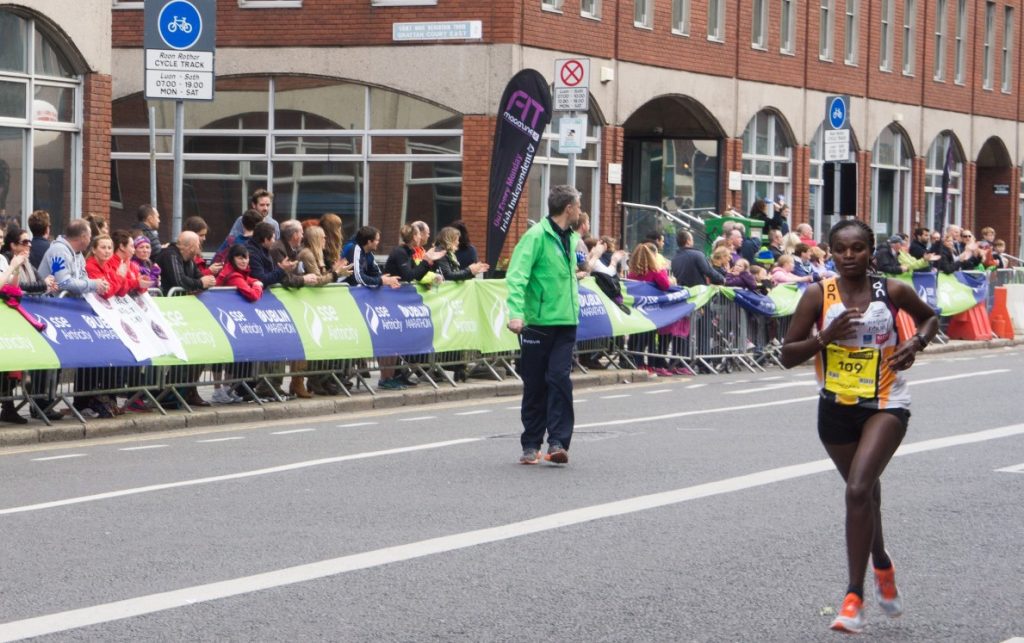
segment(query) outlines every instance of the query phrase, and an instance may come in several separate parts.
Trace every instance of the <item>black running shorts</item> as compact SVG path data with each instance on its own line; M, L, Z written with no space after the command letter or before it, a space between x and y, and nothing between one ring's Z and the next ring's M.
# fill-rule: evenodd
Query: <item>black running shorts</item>
M818 409L818 431L821 441L826 444L849 444L859 441L864 424L874 415L880 413L887 413L899 419L905 431L911 414L909 409L897 408L880 410L854 405L841 405L820 397Z

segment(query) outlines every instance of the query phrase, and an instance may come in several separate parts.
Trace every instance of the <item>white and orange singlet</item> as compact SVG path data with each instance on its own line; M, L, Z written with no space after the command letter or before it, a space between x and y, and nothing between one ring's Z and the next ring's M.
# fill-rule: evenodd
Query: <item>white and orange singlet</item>
M887 360L895 351L899 342L895 321L897 312L889 299L886 277L871 277L871 303L854 324L856 337L832 341L816 357L815 363L818 382L822 397L839 404L881 409L910 408L909 390L901 373L887 366ZM840 297L837 279L831 278L822 281L823 303L817 326L819 334L847 309Z

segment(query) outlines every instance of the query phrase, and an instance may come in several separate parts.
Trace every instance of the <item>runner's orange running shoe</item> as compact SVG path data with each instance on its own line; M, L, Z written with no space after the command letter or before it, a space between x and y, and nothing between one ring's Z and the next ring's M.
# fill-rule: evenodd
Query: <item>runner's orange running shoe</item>
M865 621L863 614L863 600L853 592L846 594L838 615L833 621L829 627L833 630L851 633L858 633L863 630Z
M895 579L894 566L891 565L888 569L880 569L874 568L876 599L879 605L888 617L893 618L901 616L903 612L902 600L896 586Z

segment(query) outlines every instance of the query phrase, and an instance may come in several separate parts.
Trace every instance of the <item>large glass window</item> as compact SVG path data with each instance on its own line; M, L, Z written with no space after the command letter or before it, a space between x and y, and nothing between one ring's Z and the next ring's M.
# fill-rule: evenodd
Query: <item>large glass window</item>
M795 25L796 19L795 0L782 0L781 12L780 35L780 52L786 54L791 54L795 53Z
M834 15L833 4L834 0L820 0L819 7L819 58L823 60L832 60L833 56L833 29Z
M858 11L857 0L845 0L845 63L851 65L856 65L858 56L858 40L859 36L858 23Z
M690 0L673 0L672 7L672 32L681 35L689 35L690 23Z
M757 198L773 198L777 195L785 195L787 202L791 202L792 146L781 119L774 113L762 110L750 121L743 134L742 171L742 193L743 211L747 212Z
M871 220L876 236L876 243L884 243L885 239L897 232L911 233L912 164L913 152L902 131L894 126L889 126L879 135L872 152Z
M581 0L581 15L585 17L597 19L601 19L601 0Z
M767 43L768 4L767 0L753 0L752 23L752 47L760 49L767 49Z
M548 214L547 205L547 195L552 186L570 183L568 176L568 157L558 153L558 137L560 116L556 114L555 118L546 130L538 150L528 179L529 219L534 222L539 221ZM600 213L599 209L600 195L600 128L595 114L592 110L588 117L588 130L585 140L585 151L577 155L575 185L581 193L581 208L591 215L592 236L600 233Z
M881 71L891 71L892 67L893 33L894 5L895 0L881 0L880 66Z
M329 211L342 217L346 239L362 225L373 225L383 230L382 248L386 250L396 242L394 231L408 220L424 219L434 231L461 217L462 171L462 116L432 103L392 91L324 78L282 76L218 78L214 102L187 104L185 112L185 165L183 216L201 215L210 227L207 250L220 243L239 214L247 207L249 193L263 187L274 192L273 215L277 221L318 218ZM121 208L112 204L111 216L116 225L131 224L135 207L149 201L148 108L154 108L157 137L157 207L164 213L162 235L170 236L173 103L157 101L147 103L140 93L114 103L113 157Z
M956 30L955 43L955 75L954 82L961 85L965 83L965 67L966 45L965 41L967 30L967 0L957 0Z
M963 159L953 135L949 131L939 134L933 141L928 152L926 164L925 199L926 199L927 225L933 229L943 230L949 224L962 225L962 181ZM944 181L948 181L947 196L943 205L942 185Z
M709 40L724 42L725 38L725 0L708 0L707 31Z
M81 151L79 106L82 92L82 81L62 51L48 35L42 32L34 19L0 9L0 226L13 221L26 226L28 213L35 209L44 209L50 212L54 235L62 232L65 224L81 210L81 200L78 180Z
M634 26L648 29L653 28L653 0L634 0Z
M983 51L983 89L992 89L993 85L993 65L995 29L995 18L996 6L995 2L986 2L985 7L985 25Z
M902 66L903 74L908 75L913 75L915 70L915 60L916 14L916 0L904 0L903 31L903 53Z

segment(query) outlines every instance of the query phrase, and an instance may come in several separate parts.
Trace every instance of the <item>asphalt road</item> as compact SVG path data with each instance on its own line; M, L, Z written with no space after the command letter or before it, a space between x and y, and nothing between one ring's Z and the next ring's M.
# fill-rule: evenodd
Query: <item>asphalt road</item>
M35 636L54 641L831 641L840 636L826 629L846 587L842 484L821 450L814 427L815 388L809 367L786 372L675 379L583 391L577 395L577 428L568 466L518 466L518 398L501 398L371 413L0 450L0 641ZM903 618L888 621L868 599L868 637L884 641L1004 641L1024 635L1024 426L1021 414L1024 350L1002 349L924 357L912 371L913 417L903 449L882 478L886 534L907 610Z

